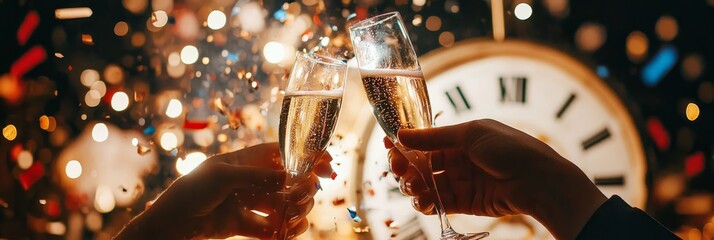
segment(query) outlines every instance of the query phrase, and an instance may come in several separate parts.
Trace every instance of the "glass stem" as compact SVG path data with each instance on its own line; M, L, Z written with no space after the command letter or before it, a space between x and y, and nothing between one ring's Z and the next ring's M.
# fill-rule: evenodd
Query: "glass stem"
M283 218L279 227L275 235L274 239L279 240L286 240L290 239L289 232L289 223L290 219L287 215L288 213L288 209L291 204L291 188L299 181L297 176L293 175L292 173L288 173L288 176L286 181L286 185L284 189L278 192L279 195L282 195L283 199L283 203L282 216Z
M447 235L455 234L446 215L445 207L444 209L439 192L435 182L431 165L431 153L414 150L410 150L398 143L394 144L404 156L409 160L410 164L416 168L427 187L434 198L434 208L439 218L442 236Z

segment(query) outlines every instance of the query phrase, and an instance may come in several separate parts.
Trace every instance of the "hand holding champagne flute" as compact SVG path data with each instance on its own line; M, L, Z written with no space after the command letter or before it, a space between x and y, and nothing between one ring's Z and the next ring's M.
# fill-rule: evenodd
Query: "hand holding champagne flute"
M341 104L347 69L347 65L343 61L313 54L305 53L298 53L287 85L281 111L279 127L279 141L282 163L288 174L287 188L302 181L311 171L313 167L324 153L336 125ZM289 236L287 232L289 219L285 219L283 225L277 234L276 239L289 239L296 236ZM285 194L287 201L291 201L289 194Z
M419 172L435 200L435 209L441 224L441 239L447 240L480 239L489 236L487 232L468 234L460 234L453 230L449 222L443 207L435 184L431 167L431 158L428 152L413 151L401 146L396 135L399 129L411 129L428 128L432 126L432 115L426 86L416 54L410 41L399 12L391 12L360 21L350 26L350 36L358 63L362 80L376 119L389 138Z

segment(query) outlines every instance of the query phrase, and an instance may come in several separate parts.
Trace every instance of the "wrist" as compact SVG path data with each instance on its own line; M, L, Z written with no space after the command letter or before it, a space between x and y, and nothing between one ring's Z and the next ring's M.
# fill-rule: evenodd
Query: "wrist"
M550 184L545 184L547 191L541 192L535 196L537 198L532 215L540 222L558 239L575 239L594 213L607 199L607 198L587 177L582 171L573 166L573 170L563 171L559 174L552 174Z

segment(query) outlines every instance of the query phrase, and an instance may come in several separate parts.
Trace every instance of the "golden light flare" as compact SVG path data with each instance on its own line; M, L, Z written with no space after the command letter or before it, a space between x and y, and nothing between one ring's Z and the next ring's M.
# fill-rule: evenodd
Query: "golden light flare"
M441 28L442 24L442 19L437 16L431 16L427 18L425 25L428 30L433 31L437 31Z
M3 135L7 140L12 141L17 137L17 131L16 127L12 124L8 124L10 125L5 126L2 131Z
M453 45L455 40L454 34L448 31L443 31L439 36L439 44L445 47L449 47Z
M114 27L114 34L118 36L124 36L128 33L129 29L129 28L127 23L123 21L120 21L116 23Z
M628 57L634 62L639 62L645 58L647 54L648 48L649 47L648 40L645 34L639 31L634 31L627 36L626 42L626 46Z
M698 105L694 103L688 103L685 112L686 116L689 121L694 121L698 118L700 114L700 110Z
M201 164L203 162L207 159L207 157L204 153L198 152L193 152L186 155L185 159L179 158L177 160L176 165L176 169L179 174L184 175L188 174Z

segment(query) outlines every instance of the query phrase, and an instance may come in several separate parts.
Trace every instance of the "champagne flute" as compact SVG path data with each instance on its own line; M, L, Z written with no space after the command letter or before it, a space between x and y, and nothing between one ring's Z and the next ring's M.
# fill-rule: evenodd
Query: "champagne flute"
M350 26L350 36L358 63L363 84L377 121L388 137L418 171L434 198L435 209L440 221L441 231L441 239L446 240L479 239L489 236L488 232L461 234L454 231L449 222L435 183L431 166L431 156L429 152L414 151L406 148L398 142L397 133L399 129L415 129L432 127L432 117L430 103L424 78L414 49L410 41L399 12L390 12L360 21Z
M299 52L296 57L285 92L281 110L279 128L279 141L281 157L284 168L288 174L286 186L284 193L286 204L284 214L290 201L289 192L290 188L301 181L310 174L314 165L322 156L335 128L340 110L347 70L347 66L344 61L314 54ZM283 223L276 237L278 239L288 239L294 237L287 234L287 219L283 219Z

